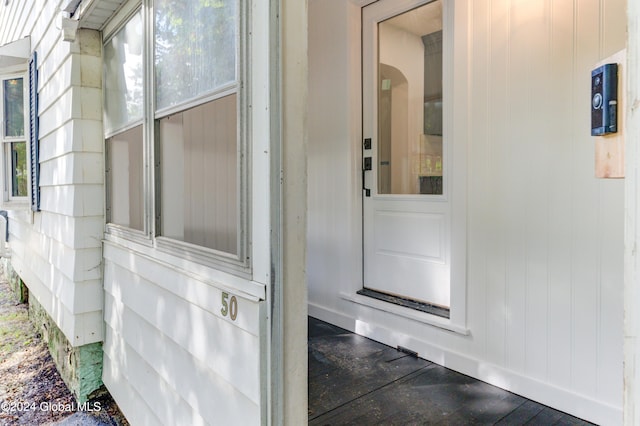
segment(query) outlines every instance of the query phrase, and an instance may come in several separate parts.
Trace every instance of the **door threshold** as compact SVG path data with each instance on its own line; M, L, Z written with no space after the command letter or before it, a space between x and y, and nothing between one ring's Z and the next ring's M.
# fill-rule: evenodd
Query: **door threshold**
M392 303L401 306L423 312L444 318L450 319L450 309L427 303L401 297L365 288L364 288L356 292L357 294L369 297L386 302Z

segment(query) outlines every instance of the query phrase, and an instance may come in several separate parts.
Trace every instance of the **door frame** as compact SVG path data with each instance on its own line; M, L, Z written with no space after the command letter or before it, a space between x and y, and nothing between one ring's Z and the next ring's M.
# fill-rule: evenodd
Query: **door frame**
M365 160L370 159L364 171L363 212L363 293L386 300L442 316L448 317L450 304L450 240L451 234L450 211L450 161L449 144L451 137L447 131L441 137L441 150L444 162L442 192L438 194L424 194L415 192L419 173L414 167L412 154L424 148L415 145L414 137L423 132L423 113L417 109L422 97L415 94L416 86L420 87L426 74L423 69L419 75L414 73L420 65L410 61L409 56L403 55L392 58L391 67L397 66L398 79L403 78L405 91L402 103L408 109L397 116L406 119L398 127L403 129L400 139L390 144L389 150L399 149L403 153L395 153L402 158L394 158L389 154L390 165L386 172L399 178L403 182L391 184L387 192L381 190L380 181L382 170L380 119L382 89L379 88L382 69L382 37L380 24L413 13L417 10L433 10L434 3L442 11L444 0L410 0L400 4L395 0L381 0L362 9L362 75L363 87L362 114L364 137L371 141L368 147L363 146ZM444 104L449 105L451 94L444 92ZM407 221L414 221L410 230L406 227ZM397 102L393 101L392 111L396 111ZM445 71L451 64L445 64ZM401 239L396 232L404 235Z
M447 65L443 77L443 91L450 94L451 101L445 107L443 129L451 135L450 157L444 166L451 170L449 188L451 207L451 237L450 244L451 268L450 285L451 299L449 319L444 318L357 294L363 285L363 201L363 181L362 176L363 154L363 113L362 109L363 95L362 81L363 65L362 54L363 50L362 15L364 8L373 1L360 1L360 17L357 28L352 29L360 35L355 39L361 59L358 73L352 73L352 131L354 138L351 150L354 159L351 163L353 168L354 184L353 190L355 211L353 219L358 222L358 226L354 226L354 248L358 249L357 264L352 264L354 269L353 280L340 295L342 299L371 308L465 335L469 334L467 327L466 283L467 277L467 151L469 135L468 131L470 43L468 37L471 8L468 2L460 0L443 0L443 63L448 64L453 73L447 74ZM420 2L419 0L398 0L398 9L407 9Z

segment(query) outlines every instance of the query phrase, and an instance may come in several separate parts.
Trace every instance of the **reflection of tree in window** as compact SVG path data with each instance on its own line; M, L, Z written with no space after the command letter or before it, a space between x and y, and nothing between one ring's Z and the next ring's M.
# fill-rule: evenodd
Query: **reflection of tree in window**
M27 172L26 149L26 142L13 142L11 145L12 169L12 196L17 197L27 196L27 187L28 181Z
M139 10L124 27L105 44L103 51L105 79L104 87L105 99L105 126L108 131L119 130L127 125L143 118L143 64L142 47L143 43L142 28L142 15Z
M236 78L236 41L238 14L237 0L195 0L185 1L161 0L156 2L155 31L155 51L157 108L161 109L212 91L226 84L234 82Z
M24 136L24 105L23 78L17 78L4 81L4 100L5 122L5 137L19 137Z

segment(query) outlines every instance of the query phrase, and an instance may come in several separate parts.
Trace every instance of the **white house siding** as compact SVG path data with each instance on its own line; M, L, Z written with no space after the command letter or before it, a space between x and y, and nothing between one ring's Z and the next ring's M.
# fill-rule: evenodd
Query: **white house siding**
M134 424L189 424L259 424L264 414L262 410L264 396L261 369L266 359L263 342L264 302L257 297L238 291L230 291L200 275L197 266L184 270L162 260L155 249L140 247L138 251L130 244L105 241L105 313L106 331L103 380L128 419ZM222 293L227 292L237 300L237 316L234 320L222 313Z
M28 0L9 2L0 6L0 45L31 35L31 49L38 52L39 92L41 192L41 212L33 213L27 208L10 211L9 220L12 265L30 290L31 296L36 298L58 325L72 345L77 346L101 341L103 337L101 275L101 239L103 228L103 170L101 108L101 40L98 31L81 30L75 42L63 42L56 23L61 1Z
M268 389L270 377L277 375L271 368L269 328L273 317L267 306L267 285L271 282L272 264L269 204L270 200L270 74L264 71L270 68L270 12L268 2L251 2L251 63L254 69L249 70L251 114L249 120L247 142L250 146L251 190L250 229L243 229L251 238L246 254L251 259L251 269L227 273L225 267L212 267L190 260L190 255L177 249L169 253L149 240L148 244L134 242L114 233L104 234L104 261L105 327L103 381L129 421L134 425L265 424L274 413L269 411ZM237 300L237 318L223 312L223 296Z
M395 346L400 345L419 351L420 356L603 425L622 422L623 181L594 179L594 139L590 135L590 72L595 64L625 47L625 2L621 0L532 1L494 0L454 1L456 37L455 67L468 66L465 79L453 81L454 87L462 87L464 103L454 105L455 143L466 144L466 256L466 336L351 302L349 296L361 284L360 151L360 5L326 0L310 0L309 192L308 267L310 314Z

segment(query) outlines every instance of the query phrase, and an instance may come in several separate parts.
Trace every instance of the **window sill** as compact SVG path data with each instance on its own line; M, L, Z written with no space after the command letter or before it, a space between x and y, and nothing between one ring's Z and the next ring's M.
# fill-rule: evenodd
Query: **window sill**
M255 301L266 300L266 284L256 282L251 279L250 272L242 276L236 272L229 272L218 266L208 266L186 259L184 253L177 255L167 253L157 247L153 247L111 234L105 234L104 244L120 248L166 266L188 276L217 288L238 294Z
M245 279L251 279L251 269L248 261L242 262L238 256L195 245L174 239L159 236L154 239L149 235L141 231L109 223L105 226L105 240L115 242L123 243L126 241L136 244L152 248L158 253L164 253L173 258L186 262L195 263L205 267L215 269L238 276Z
M106 226L105 234L132 241L149 247L153 246L153 242L149 235L141 231L114 224L108 223Z
M238 256L195 245L185 242L165 237L160 236L156 238L156 245L158 249L177 258L181 258L186 261L198 263L204 266L221 270L247 279L251 276L248 262L242 262Z
M0 204L0 209L10 211L22 211L31 210L31 206L28 200L12 200L10 201L5 201Z

